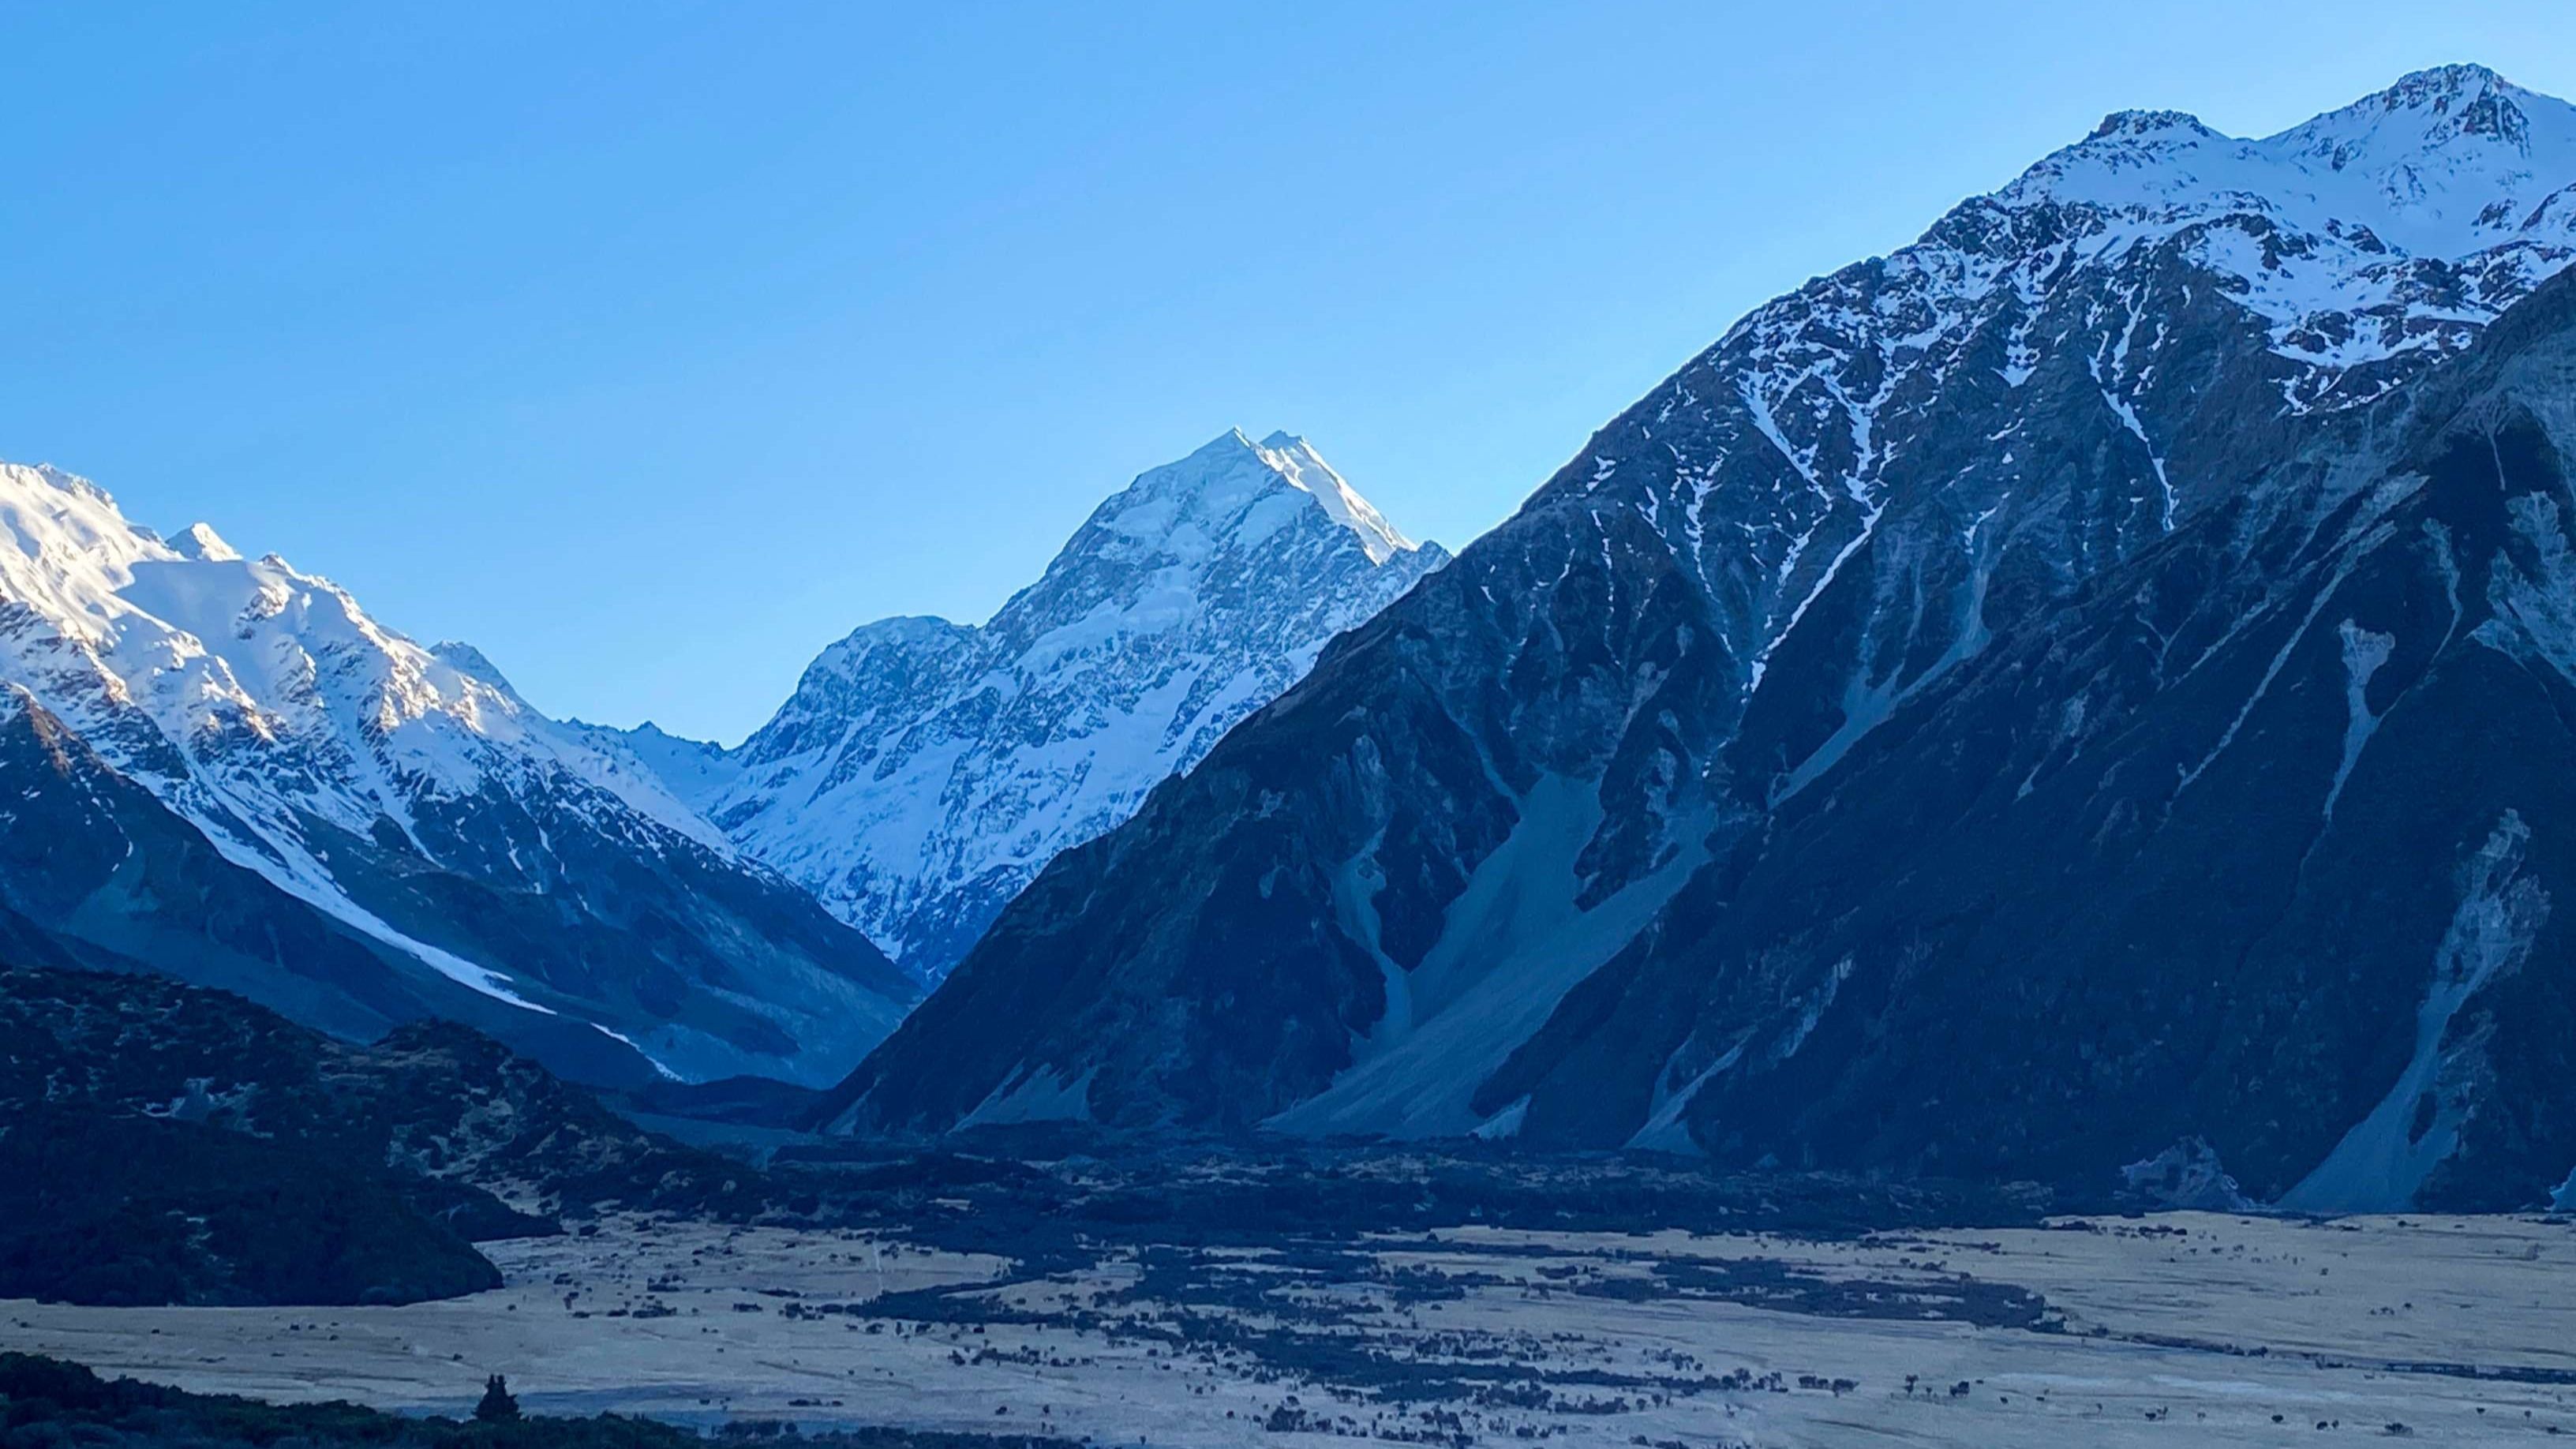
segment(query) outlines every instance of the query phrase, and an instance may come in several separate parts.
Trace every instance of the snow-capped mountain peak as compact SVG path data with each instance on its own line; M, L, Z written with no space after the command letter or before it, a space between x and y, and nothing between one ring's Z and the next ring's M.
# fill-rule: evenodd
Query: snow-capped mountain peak
M2576 180L2576 106L2513 86L2485 67L2464 65L2417 72L2387 90L2293 128L2262 143L2319 178L2320 195L2334 194L2325 176L2339 176L2367 191L2345 203L2354 212L2374 201L2384 210L2383 237L2416 253L2456 258L2523 229L2535 207ZM2569 235L2563 215L2556 235Z
M2104 118L2087 140L2096 141L2119 137L2153 137L2174 132L2190 137L2218 135L2195 115L2177 110L2131 109L2114 112Z
M2260 214L2297 229L2332 235L2367 230L2368 239L2410 255L2456 261L2530 229L2536 208L2576 179L2576 106L2513 86L2484 66L2454 66L2415 73L2383 91L2264 139L2229 138L2180 111L2115 112L2084 140L2039 162L1996 198L2010 207L2050 203L2096 207L2136 221L2181 223L2236 211ZM2562 214L2548 231L2556 241L2568 238L2570 219Z
M1259 447L1263 459L1292 485L1313 495L1332 519L1359 536L1372 561L1382 564L1398 553L1410 552L1418 545L1395 529L1322 458L1306 440L1279 430L1263 440Z
M2532 140L2529 107L2552 108L2563 104L2513 85L2492 69L2478 64L2454 64L2413 72L2383 91L2293 129L2293 133L2324 139L2359 128L2367 131L2394 130L2400 146L2430 149L2459 141L2485 141L2529 155Z
M429 654L464 675L515 699L518 693L497 666L478 648L462 641L446 640L430 645Z
M246 560L203 523L170 540L127 521L104 489L58 469L0 464L0 677L205 838L220 856L355 932L488 998L633 1034L658 1061L682 1071L733 1072L756 1066L827 1073L852 1044L851 1022L881 1030L893 1013L882 991L869 1014L851 1008L872 992L842 972L885 971L872 949L832 927L774 876L749 862L652 772L531 710L480 652L453 643L432 651L372 618L347 591L272 554ZM667 962L655 967L658 1008L609 1003L614 984L531 980L526 962L548 952L595 950L581 901L604 901L651 875L693 880L706 896L684 908L736 913L719 929L744 933L715 950L766 951L760 931L789 935L770 1001L692 1009L712 1030L671 1020L688 989ZM439 915L412 892L429 880L453 902L456 888L555 898L546 926ZM790 1067L802 1047L788 1023L828 1050ZM704 970L710 948L693 946L684 970ZM900 997L904 987L887 971L878 984Z
M208 524L198 521L169 540L171 547L183 557L201 561L223 562L240 560L241 555Z
M1189 767L1234 723L1302 677L1328 638L1368 618L1447 556L1398 532L1303 439L1279 432L1260 442L1231 429L1176 462L1148 470L1098 506L1038 579L979 627L932 618L893 618L862 626L821 653L771 722L730 753L632 733L627 747L703 808L744 849L793 877L923 977L935 979L971 945L995 912L1055 854L1120 824L1164 778Z
M0 667L75 728L113 740L137 709L192 763L197 788L220 776L236 821L268 821L244 847L264 857L297 838L305 817L364 834L385 817L408 829L421 793L464 797L533 756L586 769L589 764L523 703L480 651L451 642L432 651L381 625L332 580L299 571L275 554L246 560L203 523L168 541L127 522L107 492L59 470L0 465L0 521L19 546L0 549L0 598L25 607L0 633ZM618 793L657 821L727 848L653 781L644 777ZM279 771L265 748L290 744L325 764Z
M1092 522L1108 536L1193 557L1225 537L1244 544L1256 543L1284 523L1309 499L1331 521L1356 537L1372 563L1382 564L1417 545L1395 529L1304 440L1282 431L1256 443L1240 429L1230 429L1184 458L1141 474L1128 488L1101 503ZM1078 536L1067 555L1076 553L1083 540Z

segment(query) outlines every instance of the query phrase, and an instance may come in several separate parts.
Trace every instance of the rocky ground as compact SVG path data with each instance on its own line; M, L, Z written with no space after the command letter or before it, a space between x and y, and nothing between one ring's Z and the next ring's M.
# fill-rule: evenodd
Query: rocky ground
M100 1308L0 1303L0 1348L40 1352L187 1389L451 1413L468 1410L490 1372L505 1373L532 1413L628 1412L705 1426L751 1419L1032 1432L1150 1445L1289 1444L1327 1434L1452 1444L1551 1439L1581 1445L2204 1445L2401 1436L2437 1443L2536 1443L2576 1429L2576 1227L2547 1218L2381 1218L2328 1223L2182 1213L1974 1231L1899 1231L1845 1238L1455 1229L1249 1247L1135 1244L1014 1261L857 1233L715 1226L620 1215L583 1234L486 1244L506 1286L465 1298L393 1308Z

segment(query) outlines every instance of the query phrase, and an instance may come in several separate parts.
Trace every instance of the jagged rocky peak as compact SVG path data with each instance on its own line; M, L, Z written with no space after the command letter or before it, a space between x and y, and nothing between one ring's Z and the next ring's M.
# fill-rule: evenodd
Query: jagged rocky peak
M2149 137L2177 132L2187 136L2214 136L2218 134L2192 114L2176 110L2131 109L2114 112L2104 118L2087 140L2098 140L2119 137Z
M66 952L223 985L360 1035L418 1014L462 1016L580 1071L836 1075L908 1006L915 989L865 939L738 853L651 770L530 708L480 652L456 643L428 649L370 616L347 591L272 554L246 561L204 523L167 540L126 520L108 493L59 469L0 466L0 681L24 691L52 744L0 760L15 827L54 834L61 847L21 870L0 870L0 908L30 918ZM598 971L603 950L621 955L619 972Z
M2484 138L2527 152L2530 142L2529 119L2523 104L2530 101L2556 102L2514 86L2491 68L2477 64L2451 64L2411 73L2383 92L2347 110L2375 108L2385 115L2405 115L2423 125L2427 142L2462 137Z
M2518 229L2536 204L2576 180L2576 105L2514 86L2483 66L2454 66L2416 73L2383 92L2274 136L2270 142L2310 168L2359 176L2391 211L2411 224L2416 240L2426 248L2472 245L2480 238Z
M912 616L867 623L820 653L776 715L737 750L714 755L627 742L745 849L805 885L927 980L939 978L1002 907L1054 854L1120 824L1162 780L1193 765L1232 724L1300 679L1330 637L1370 617L1448 556L1399 532L1303 439L1281 431L1259 442L1232 428L1178 461L1148 470L1099 504L1040 576L980 627Z
M2110 116L2087 139L2042 161L1998 197L2008 205L2052 201L2177 220L2246 211L2304 230L2339 233L2361 225L2376 239L2411 255L2457 260L2534 226L2536 208L2576 180L2576 106L2511 85L2486 67L2462 65L2417 72L2387 89L2264 139L2232 139L2177 111L2123 111ZM2565 240L2564 220L2550 235Z

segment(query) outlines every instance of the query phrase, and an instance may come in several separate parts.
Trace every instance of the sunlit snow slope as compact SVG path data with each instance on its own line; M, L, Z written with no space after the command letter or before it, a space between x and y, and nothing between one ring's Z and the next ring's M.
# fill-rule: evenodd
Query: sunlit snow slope
M683 1076L762 1071L829 1079L892 1025L914 993L878 952L731 846L650 772L539 716L469 647L425 648L374 621L345 591L274 556L244 559L203 523L168 541L128 522L98 486L53 469L0 465L0 680L14 697L11 719L49 742L20 763L58 776L107 770L142 788L234 866L319 914L401 974L413 963L492 1003L480 1017L560 1047L559 1017ZM217 955L180 918L202 905L158 889L152 860L129 848L130 868L78 890L40 854L15 861L1 884L17 911L60 935L185 976L204 974ZM246 967L223 982L350 1029L446 1006L347 977L317 983L314 962L273 949L274 980ZM23 804L6 822L13 831L74 829L68 818L28 819Z
M1304 674L1329 638L1374 614L1447 557L1398 533L1303 440L1280 433L1256 444L1238 430L1140 478L1100 505L1041 576L979 628L932 618L894 618L863 626L818 657L776 716L735 751L718 752L645 729L624 734L625 744L703 808L736 844L805 884L834 912L865 929L906 967L936 981L1052 856L1127 819L1158 784L1196 763L1228 728Z

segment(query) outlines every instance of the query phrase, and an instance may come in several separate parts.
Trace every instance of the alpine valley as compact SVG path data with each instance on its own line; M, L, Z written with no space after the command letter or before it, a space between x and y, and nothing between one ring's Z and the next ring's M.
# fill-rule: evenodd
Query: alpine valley
M1451 555L1403 534L1299 437L1230 432L1138 477L1045 477L1094 507L1041 573L981 622L883 618L824 646L768 721L736 744L545 716L474 647L414 642L328 580L194 526L164 537L51 466L0 470L0 1445L504 1449L1229 1449L1248 1444L2254 1449L2303 1440L2540 1446L2576 1426L2576 108L2465 64L2426 71L2276 135L2240 140L2173 112L2121 112L1920 235L1761 305L1597 432L1504 522ZM727 164L698 221L767 265L750 299L826 251L816 168L693 145L769 98L723 83L620 141L693 206L704 155ZM798 143L855 139L999 215L1058 216L937 141L828 131L874 72L833 54L831 106L795 96ZM968 95L1022 136L1042 117L1123 214L1137 169L1089 152L1109 46L1029 113L1001 83ZM581 30L582 136L548 128L553 94L505 113L566 158L612 127L620 47ZM734 7L711 77L755 76L760 7ZM1448 449L1512 402L1400 420ZM1584 173L1584 225L1662 214ZM1151 118L1263 98L1229 70ZM887 259L970 229L928 206ZM1307 145L1317 90L1288 87L1280 140ZM908 59L939 20L868 32ZM986 83L1025 74L970 26ZM983 239L938 261L985 288ZM1328 214L1288 169L1258 191ZM511 157L472 126L477 184ZM50 127L125 103L93 86Z
M2576 493L2576 278L2575 108L2460 65L2431 71L2267 139L2232 139L2180 113L2123 112L1890 256L1857 263L1763 306L1597 434L1509 520L1356 629L1118 828L1058 855L814 1119L839 1132L922 1132L1066 1118L1124 1131L1504 1139L1535 1149L1657 1148L1734 1166L2037 1182L2215 1206L2512 1208L2544 1203L2576 1179L2576 983L2563 903L2576 898Z

